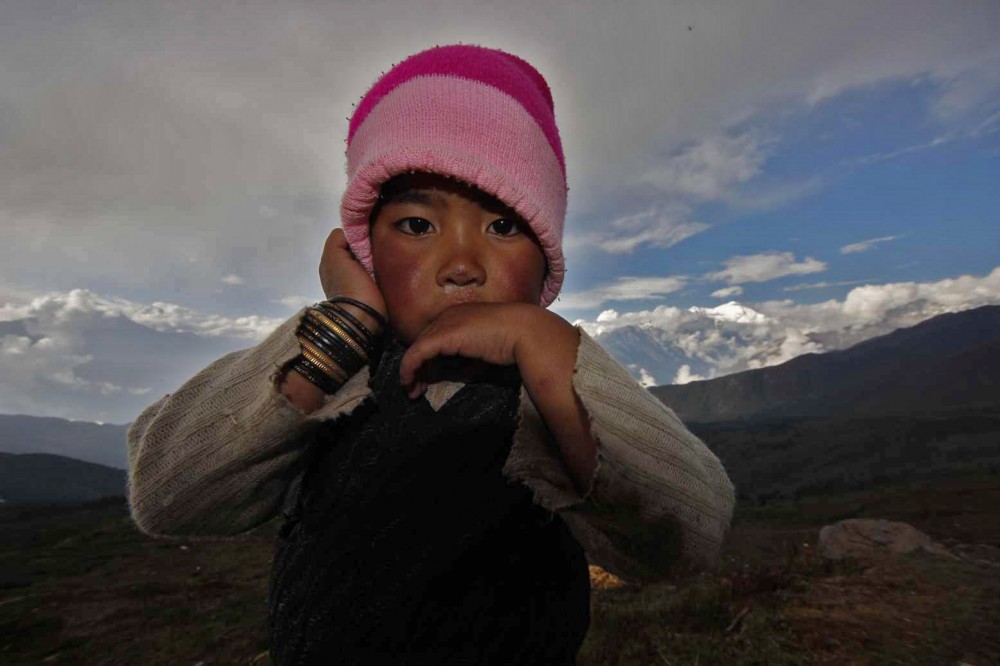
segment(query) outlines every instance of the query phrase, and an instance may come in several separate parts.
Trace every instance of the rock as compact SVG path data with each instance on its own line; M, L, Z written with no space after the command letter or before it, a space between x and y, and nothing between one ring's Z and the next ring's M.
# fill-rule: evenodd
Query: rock
M820 529L818 545L821 555L827 559L838 560L848 557L861 558L889 554L904 554L919 550L946 557L955 557L949 550L909 524L878 519L847 519Z

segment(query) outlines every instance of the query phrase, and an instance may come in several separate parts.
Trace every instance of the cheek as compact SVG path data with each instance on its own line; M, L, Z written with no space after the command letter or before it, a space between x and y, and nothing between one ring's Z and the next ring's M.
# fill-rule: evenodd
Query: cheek
M418 291L418 286L423 268L420 256L414 253L408 253L397 248L383 248L382 257L391 257L391 260L379 261L379 254L375 255L373 264L377 283L385 298L389 307L398 307L406 302L411 295Z
M499 278L503 285L503 291L513 300L535 303L539 301L544 281L546 263L540 248L532 251L523 253L504 262L503 270L499 272Z
M523 271L523 266L515 264L509 267L504 273L501 278L503 286L503 292L510 295L512 300L533 300L534 294L538 292L540 288L540 284L533 273Z

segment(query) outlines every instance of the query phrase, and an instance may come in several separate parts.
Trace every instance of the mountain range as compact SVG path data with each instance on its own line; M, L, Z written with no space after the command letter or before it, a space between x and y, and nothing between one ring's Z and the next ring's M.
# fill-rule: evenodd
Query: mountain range
M679 385L651 387L651 392L686 422L706 422L824 418L880 417L961 410L976 411L1000 408L1000 306L986 306L961 312L941 315L916 325L862 342L844 350L802 355L780 365Z
M60 418L0 414L0 452L13 454L42 453L73 458L123 470L127 467L125 436L128 425L102 424L85 421L72 421Z
M652 387L648 390L671 408L720 457L742 495L755 498L858 486L885 479L908 478L974 468L1000 469L1000 341L1000 306L989 306L940 316L838 351L800 356L780 365L684 384ZM1 457L0 496L8 501L41 501L75 501L124 492L125 436L128 425L99 424L44 417L0 414L0 451ZM672 346L656 340L655 332L626 326L600 342L618 359L623 350L647 349L643 363L657 362L663 367L690 361ZM725 311L719 316L754 317L754 310Z

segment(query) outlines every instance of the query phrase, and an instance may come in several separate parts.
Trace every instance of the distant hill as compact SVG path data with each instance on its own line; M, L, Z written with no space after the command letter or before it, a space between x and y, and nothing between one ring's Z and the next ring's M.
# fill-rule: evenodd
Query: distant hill
M653 387L649 390L677 413L684 422L706 423L730 421L772 421L798 419L879 417L954 411L965 412L1000 408L1000 306L986 306L958 313L941 315L914 326L874 338L844 350L800 356L780 365L687 384Z
M737 423L689 424L690 428L720 459L741 498L758 501L796 497L807 494L832 493L868 488L886 483L934 481L962 474L1000 472L1000 412L975 414L921 415L875 418L802 420Z
M0 453L0 497L6 503L44 503L63 504L85 502L109 496L125 496L126 474L124 470L50 454L14 454Z
M127 468L126 435L128 425L104 424L69 420L58 418L0 414L0 453L48 453L121 469Z

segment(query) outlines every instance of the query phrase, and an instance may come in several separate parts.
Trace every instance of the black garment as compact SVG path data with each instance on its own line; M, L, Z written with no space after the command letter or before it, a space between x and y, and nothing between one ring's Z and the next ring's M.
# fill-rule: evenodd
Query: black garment
M405 347L390 339L370 382L375 396L358 407L351 416L325 425L318 433L297 502L280 531L271 572L269 610L272 657L276 665L323 664L572 664L589 626L590 592L588 569L583 552L562 521L533 503L530 488L504 479L500 470L509 454L516 422L521 381L516 368L502 369L482 382L466 384L436 413L424 398L410 401L398 379L399 362Z

